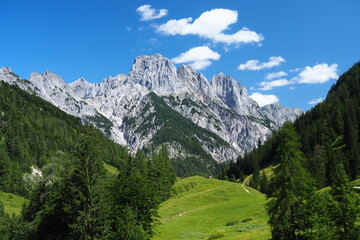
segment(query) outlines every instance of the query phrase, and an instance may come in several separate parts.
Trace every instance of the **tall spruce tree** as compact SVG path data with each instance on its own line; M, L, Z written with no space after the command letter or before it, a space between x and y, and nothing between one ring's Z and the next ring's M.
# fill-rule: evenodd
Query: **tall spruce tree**
M267 205L268 214L270 215L269 223L271 227L272 238L278 240L290 240L301 239L310 230L308 226L309 221L308 217L309 215L306 204L308 199L312 196L314 192L310 175L303 166L305 160L300 148L299 138L292 124L287 121L279 132L280 140L276 152L277 161L281 163L274 171L274 175L271 180L270 184L271 192L269 196L271 198Z
M107 206L102 203L103 189L100 184L105 175L105 170L101 158L101 151L94 135L94 128L88 125L81 137L75 154L74 171L67 180L65 186L68 193L68 199L65 203L65 211L68 215L69 226L71 230L71 236L73 239L86 240L100 239L102 235L106 233L104 224L102 214L107 211L102 208Z
M348 178L346 174L342 163L338 162L336 166L331 187L330 193L333 198L334 202L333 207L330 209L331 213L331 217L334 223L334 228L338 239L345 240L351 240L360 238L360 228L356 223L359 218L360 210L360 202L358 197L355 193L354 189Z

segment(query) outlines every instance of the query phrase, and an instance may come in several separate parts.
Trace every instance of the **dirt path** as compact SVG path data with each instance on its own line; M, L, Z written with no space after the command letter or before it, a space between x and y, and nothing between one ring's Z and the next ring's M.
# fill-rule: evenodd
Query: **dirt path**
M247 193L251 194L249 190L247 189L246 188L242 183L241 185Z

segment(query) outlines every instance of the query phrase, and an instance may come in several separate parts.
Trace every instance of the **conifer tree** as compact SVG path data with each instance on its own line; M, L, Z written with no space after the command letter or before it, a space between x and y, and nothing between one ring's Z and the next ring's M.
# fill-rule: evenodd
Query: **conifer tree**
M313 192L312 182L310 180L310 176L303 166L305 160L302 155L299 142L298 136L290 122L284 124L284 125L279 133L280 139L276 153L276 157L280 164L274 171L274 175L271 180L271 193L268 197L272 197L267 205L268 214L270 215L269 223L271 227L272 238L278 240L290 240L301 239L301 236L306 234L309 230L308 224L309 220L307 216L311 215L307 211L306 204L307 200L312 196Z
M263 170L261 174L260 185L260 191L265 194L268 194L269 192L269 181L267 176L264 170Z
M131 156L129 156L124 168L120 170L118 177L113 182L110 187L110 199L112 211L111 215L111 228L109 236L109 239L149 239L154 234L153 229L155 223L155 219L157 215L157 210L160 202L156 191L154 183L149 180L148 176L142 174L136 163L140 159L136 159ZM135 234L135 229L137 229L138 234ZM131 236L135 238L126 238Z
M331 209L331 216L335 224L334 228L336 233L339 240L351 240L360 238L360 228L356 223L359 218L360 210L360 202L344 170L343 164L339 162L336 165L335 172L331 186L330 193L334 200L334 205Z
M103 210L101 202L102 193L102 189L99 184L105 175L105 171L101 159L101 151L99 148L99 144L95 140L93 127L87 126L84 133L82 135L75 155L74 170L67 181L68 200L65 204L65 210L69 217L69 226L71 229L71 235L73 239L86 240L98 239L103 233L103 228L104 224L101 220Z

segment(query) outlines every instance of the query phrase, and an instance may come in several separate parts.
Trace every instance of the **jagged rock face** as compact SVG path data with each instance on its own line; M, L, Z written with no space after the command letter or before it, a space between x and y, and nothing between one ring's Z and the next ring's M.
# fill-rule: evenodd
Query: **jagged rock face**
M296 108L292 109L287 107L285 107L277 103L273 104L270 104L262 107L261 110L264 115L271 120L271 125L273 128L277 128L287 121L289 121L294 122L296 118L302 114L303 112L300 108Z
M131 82L140 84L145 87L149 90L154 91L161 95L175 93L184 92L188 91L187 86L181 81L179 79L177 75L177 71L175 67L170 60L163 57L159 54L156 54L152 56L140 56L136 58L133 65L128 77Z
M215 91L217 96L229 107L237 113L241 115L246 115L260 117L258 106L256 102L249 97L247 91L244 86L239 83L229 76L225 76L222 72L220 74L213 77L211 84Z
M272 130L278 127L285 121L292 121L303 112L299 109L290 109L277 104L268 105L260 108L256 102L249 97L246 89L234 79L221 73L215 76L210 83L201 73L195 72L191 67L182 65L177 70L169 59L165 58L159 54L151 56L141 56L136 58L131 70L127 75L121 74L115 77L108 77L100 83L92 84L82 78L70 84L66 84L62 78L48 71L42 74L35 73L31 75L29 81L22 80L8 68L0 68L0 79L20 87L39 96L71 114L92 122L119 143L127 145L133 152L140 148L148 147L154 142L159 142L159 134L171 126L163 119L178 119L179 125L190 126L193 122L197 125L191 133L186 128L183 132L194 138L204 151L218 161L233 160L238 156L256 147L270 136ZM167 143L172 153L180 152L186 155L187 149L177 140L172 139ZM153 96L152 91L162 100Z

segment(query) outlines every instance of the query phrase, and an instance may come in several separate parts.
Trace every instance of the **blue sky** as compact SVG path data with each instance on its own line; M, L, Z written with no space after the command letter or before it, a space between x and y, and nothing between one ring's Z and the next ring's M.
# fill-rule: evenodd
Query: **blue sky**
M179 64L190 64L209 79L220 72L231 76L245 86L251 96L262 104L278 101L283 105L291 107L299 107L306 110L315 105L309 103L324 98L331 85L335 82L336 78L360 59L360 0L317 0L289 1L249 0L165 1L138 1L102 0L74 1L62 0L40 1L16 0L8 1L0 0L1 15L0 43L1 45L0 66L9 66L23 78L27 79L31 72L42 72L50 70L61 76L69 83L81 77L91 82L100 82L103 78L121 73L128 73L136 56L159 53Z

